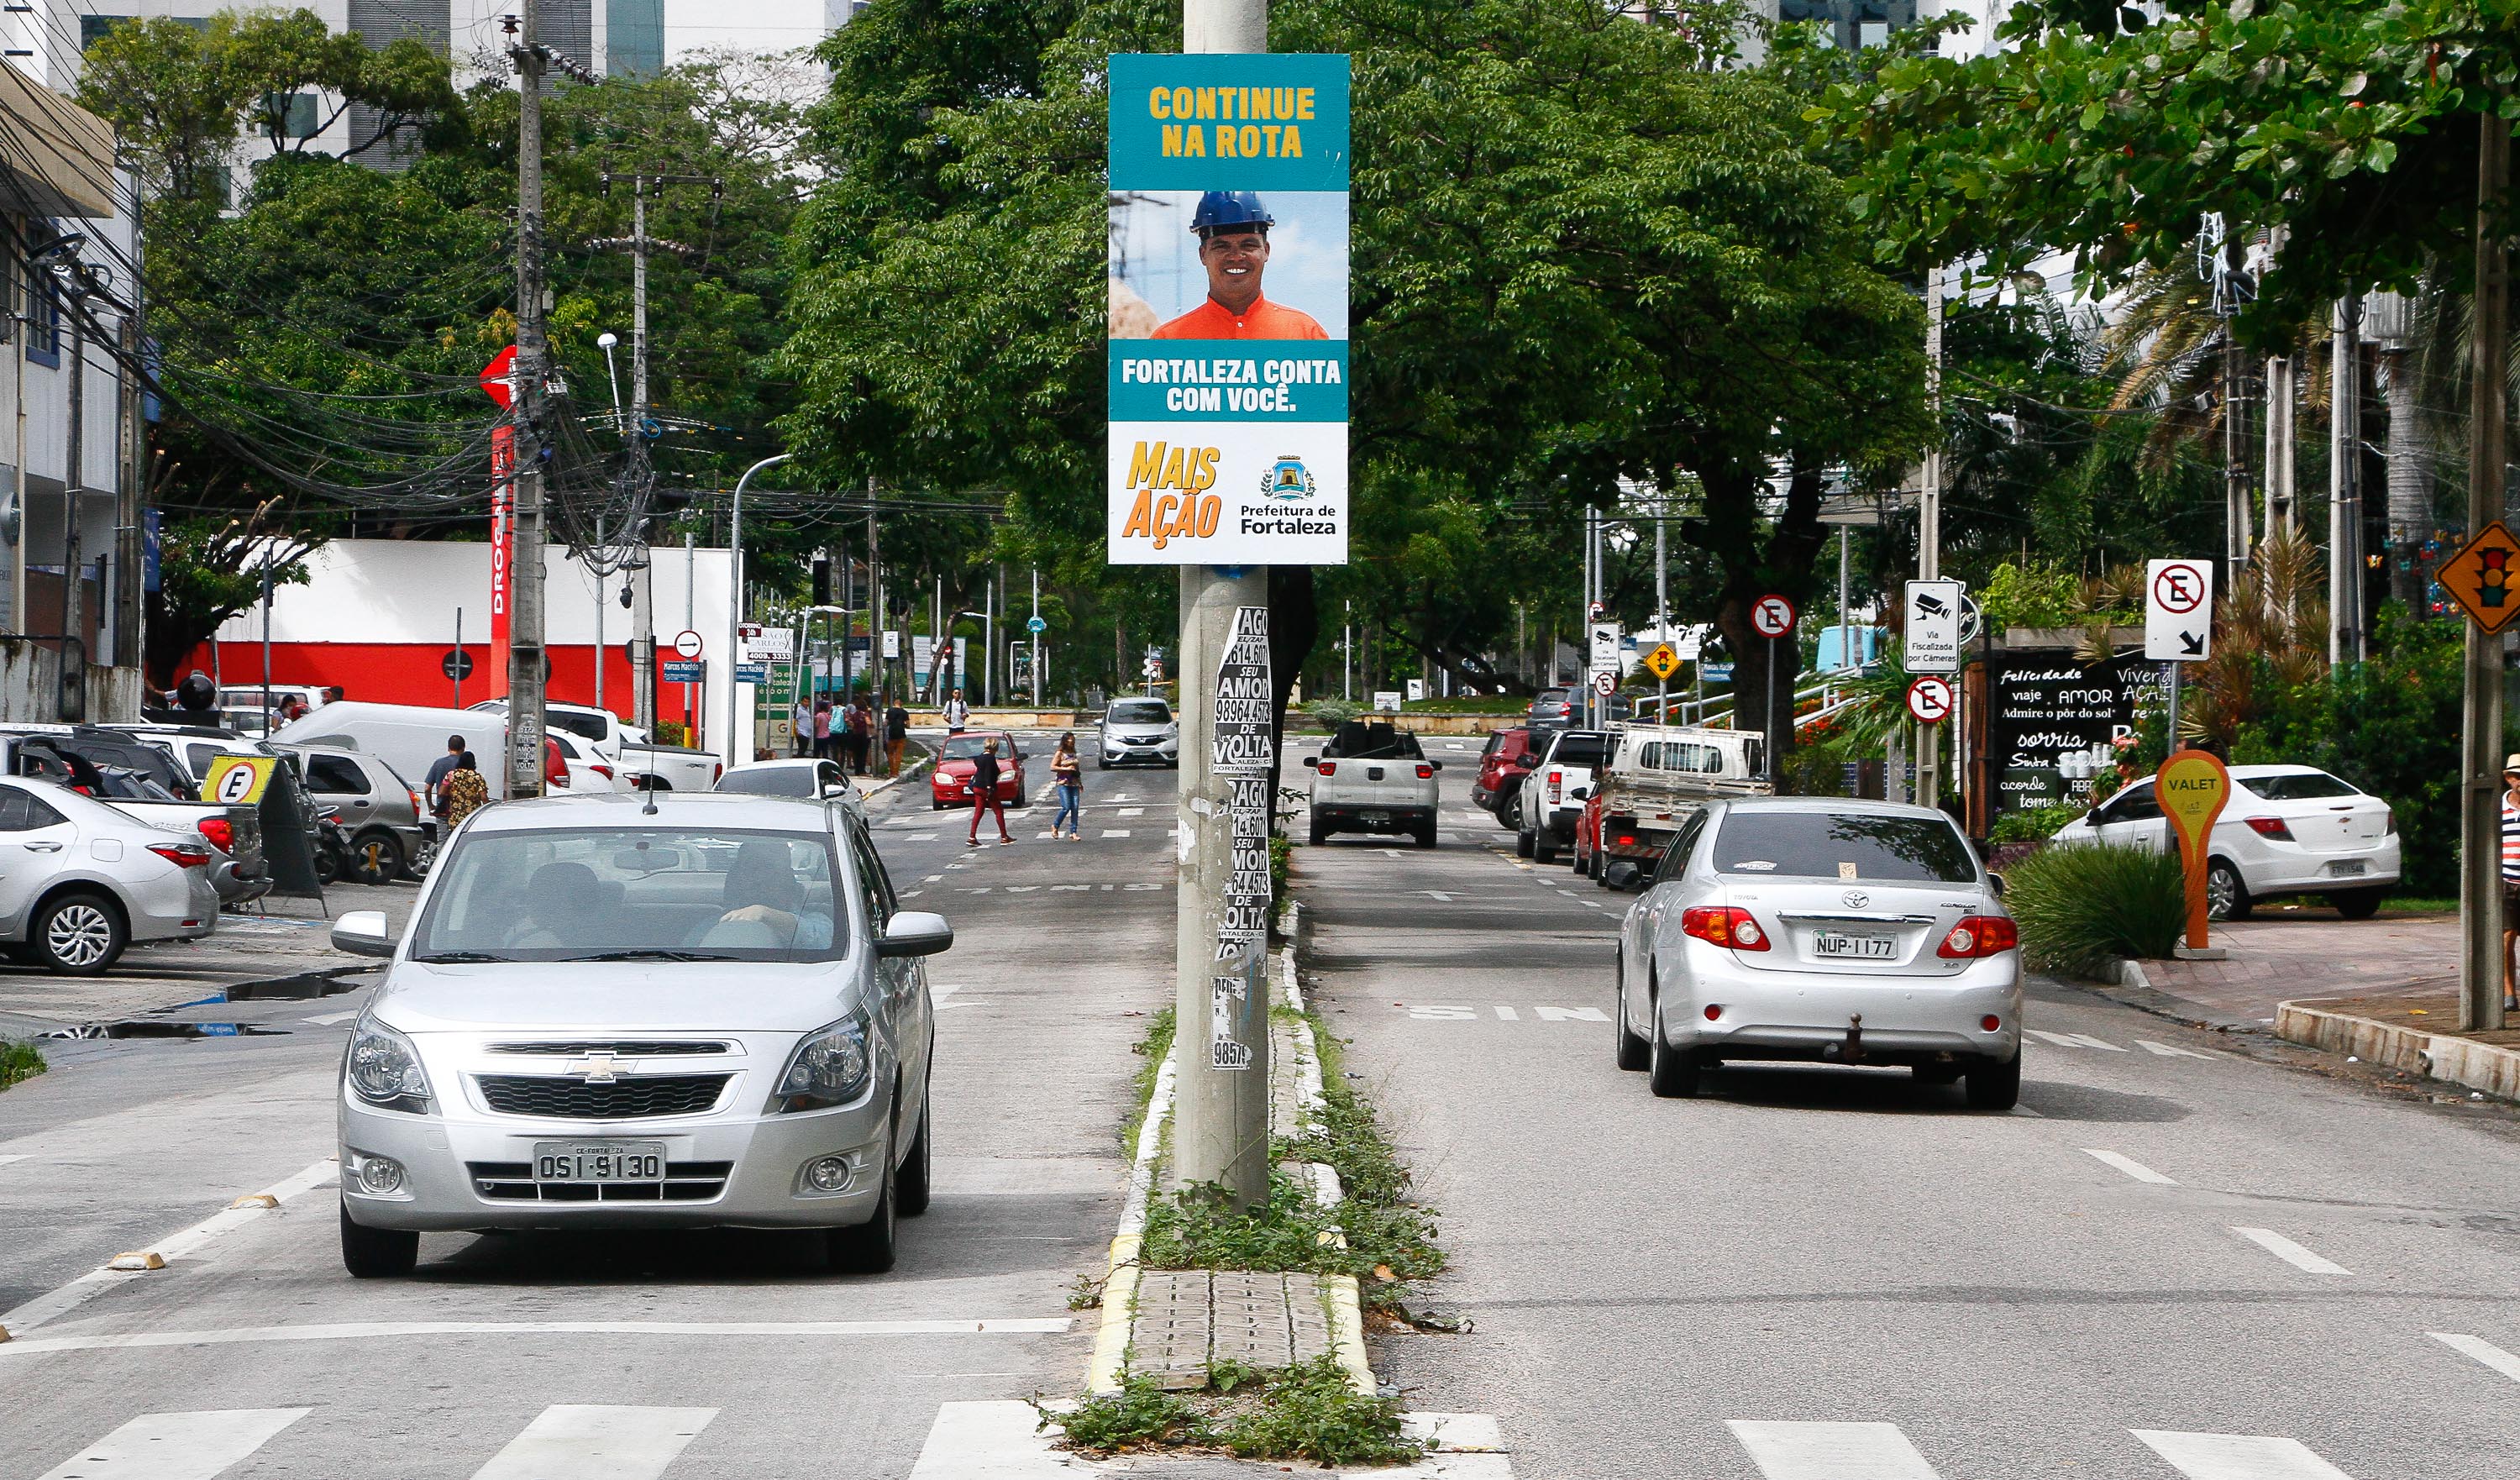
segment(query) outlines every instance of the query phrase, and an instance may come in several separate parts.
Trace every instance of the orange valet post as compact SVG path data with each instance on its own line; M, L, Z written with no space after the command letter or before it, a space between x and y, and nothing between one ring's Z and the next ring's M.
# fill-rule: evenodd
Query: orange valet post
M2206 874L2210 833L2230 795L2230 781L2223 762L2206 751L2185 748L2167 757L2156 774L2156 795L2179 842L2184 875L2187 912L2186 944L2193 951L2208 947L2208 912Z

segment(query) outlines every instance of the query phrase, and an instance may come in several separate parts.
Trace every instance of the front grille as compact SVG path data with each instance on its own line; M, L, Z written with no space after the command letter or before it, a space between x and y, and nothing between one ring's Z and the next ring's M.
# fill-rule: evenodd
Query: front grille
M701 1113L713 1107L731 1074L622 1076L609 1083L591 1083L579 1078L555 1076L475 1076L485 1103L499 1113L521 1116L584 1119L627 1119Z
M533 1181L529 1163L472 1162L467 1165L477 1194L486 1200L563 1202L666 1202L710 1200L723 1193L734 1163L720 1162L668 1162L662 1184L543 1184Z
M494 1054L567 1056L604 1053L619 1057L678 1056L720 1054L729 1052L728 1044L716 1041L684 1041L570 1040L498 1043L487 1045L485 1052Z

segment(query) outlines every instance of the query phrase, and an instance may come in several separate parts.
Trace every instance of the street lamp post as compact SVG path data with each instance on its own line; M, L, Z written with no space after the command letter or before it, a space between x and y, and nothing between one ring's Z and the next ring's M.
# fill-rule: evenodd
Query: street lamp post
M779 454L760 460L741 474L731 501L729 549L730 611L729 644L735 645L743 619L744 582L742 544L742 499L750 479L764 469L793 460L790 454ZM728 697L727 723L722 743L725 763L732 766L747 762L752 757L735 748L742 723L739 686L734 679L734 666L740 652L731 650L726 655L727 669L725 687Z

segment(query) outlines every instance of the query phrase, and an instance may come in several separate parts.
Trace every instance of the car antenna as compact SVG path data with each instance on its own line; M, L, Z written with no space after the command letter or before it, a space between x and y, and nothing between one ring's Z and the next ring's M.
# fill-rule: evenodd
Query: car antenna
M654 816L658 810L655 800L656 781L653 740L652 736L648 739L637 742L649 751L646 785L641 788L645 794L642 815Z

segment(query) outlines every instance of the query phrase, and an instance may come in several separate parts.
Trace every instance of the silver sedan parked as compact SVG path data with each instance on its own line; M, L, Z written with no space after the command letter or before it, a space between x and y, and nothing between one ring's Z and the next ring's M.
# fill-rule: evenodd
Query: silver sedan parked
M849 810L781 798L654 791L528 801L482 809L454 834L425 886L405 939L389 941L381 912L344 915L332 933L338 948L392 959L379 991L353 1029L338 1087L344 1264L360 1278L409 1273L422 1232L720 1226L825 1230L834 1267L873 1272L892 1265L896 1216L922 1213L929 1200L928 1075L934 1023L922 958L949 948L953 932L940 916L901 911L860 818Z
M199 833L155 827L120 810L58 785L0 779L0 949L15 959L67 974L93 975L110 968L130 943L205 937L215 930L220 903L210 875L216 855Z
M1929 809L1833 798L1764 798L1712 803L1683 828L1622 927L1617 970L1616 1057L1621 1069L1646 1069L1655 1095L1693 1097L1703 1071L1726 1060L1791 1060L1911 1067L1921 1082L1944 1084L1965 1077L1968 1103L1981 1108L2011 1108L2019 1092L2022 996L2015 925L1998 900L2000 888L1947 815Z

